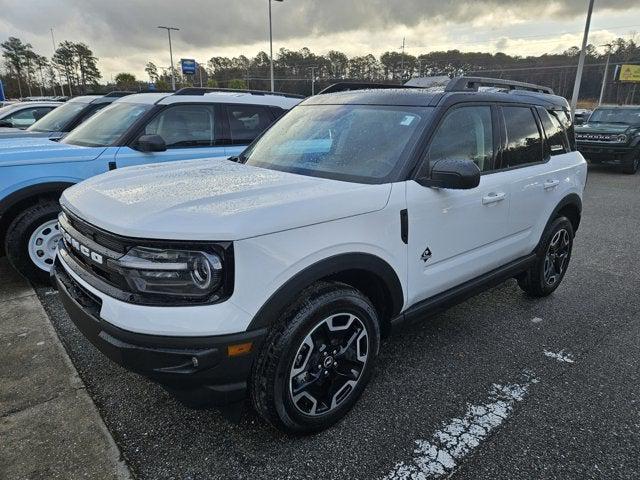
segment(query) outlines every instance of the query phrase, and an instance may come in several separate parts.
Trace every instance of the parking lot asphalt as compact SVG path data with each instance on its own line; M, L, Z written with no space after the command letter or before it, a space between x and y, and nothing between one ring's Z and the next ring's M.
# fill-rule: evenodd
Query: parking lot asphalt
M191 410L176 402L158 386L111 363L89 344L70 322L56 295L42 289L37 292L56 330L136 479L282 478L373 479L433 478L444 474L456 479L640 479L640 204L640 175L628 176L603 168L591 168L584 200L583 220L576 238L571 265L562 285L552 296L541 300L527 299L512 280L432 318L394 334L383 343L375 376L355 408L339 425L312 437L290 438L270 428L248 409L238 423L231 423L214 410Z

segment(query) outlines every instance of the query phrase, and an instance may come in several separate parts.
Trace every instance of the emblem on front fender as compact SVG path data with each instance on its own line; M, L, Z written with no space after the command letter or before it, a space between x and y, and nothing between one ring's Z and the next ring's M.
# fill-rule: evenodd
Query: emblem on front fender
M421 258L425 263L431 258L432 254L432 253L429 247L427 247L424 251L421 256Z

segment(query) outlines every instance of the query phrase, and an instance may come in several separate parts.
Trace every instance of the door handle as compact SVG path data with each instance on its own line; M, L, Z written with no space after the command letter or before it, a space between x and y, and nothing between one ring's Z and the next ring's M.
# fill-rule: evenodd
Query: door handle
M545 190L551 189L556 187L559 185L560 181L558 180L548 180L544 182L543 186Z
M506 193L502 192L492 192L482 197L482 203L483 205L487 205L499 202L505 199L506 197Z

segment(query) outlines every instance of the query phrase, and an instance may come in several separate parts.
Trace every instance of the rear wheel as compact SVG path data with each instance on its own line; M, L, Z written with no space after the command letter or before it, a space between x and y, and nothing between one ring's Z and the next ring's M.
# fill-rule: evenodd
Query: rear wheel
M284 322L270 333L258 358L252 374L251 393L254 406L260 414L277 428L288 433L303 434L319 431L336 423L352 408L370 379L380 340L380 334L377 313L369 300L358 291L344 284L323 282L314 285L300 294L299 299L284 316Z
M560 284L567 270L571 256L574 234L573 226L566 217L562 216L555 219L546 229L534 265L518 279L519 286L528 294L534 297L542 297L551 294Z
M14 219L9 226L5 240L5 251L11 265L21 274L34 283L46 283L49 279L49 274L57 253L57 244L61 237L57 219L60 209L58 202L53 200L47 200L35 204L27 208Z

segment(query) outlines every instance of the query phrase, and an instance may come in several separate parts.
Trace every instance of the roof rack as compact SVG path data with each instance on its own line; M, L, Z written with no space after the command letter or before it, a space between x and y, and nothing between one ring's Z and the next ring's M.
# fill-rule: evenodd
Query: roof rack
M408 88L416 88L418 87L393 84L372 83L354 82L340 82L331 85L320 91L318 94L336 93L337 92L357 90L376 89L385 89Z
M501 79L497 79L481 77L462 77L454 77L445 87L445 91L452 92L465 92L478 91L479 87L483 86L494 87L505 87L509 90L525 90L548 94L554 94L554 91L549 87L528 83Z
M136 93L137 92L131 91L112 91L104 95L104 97L122 97Z
M218 88L196 87L185 87L178 90L173 94L178 95L203 95L207 93L215 92L238 93L246 93L254 95L273 95L292 98L305 98L301 95L279 92L275 92L259 90L236 89L226 88Z

